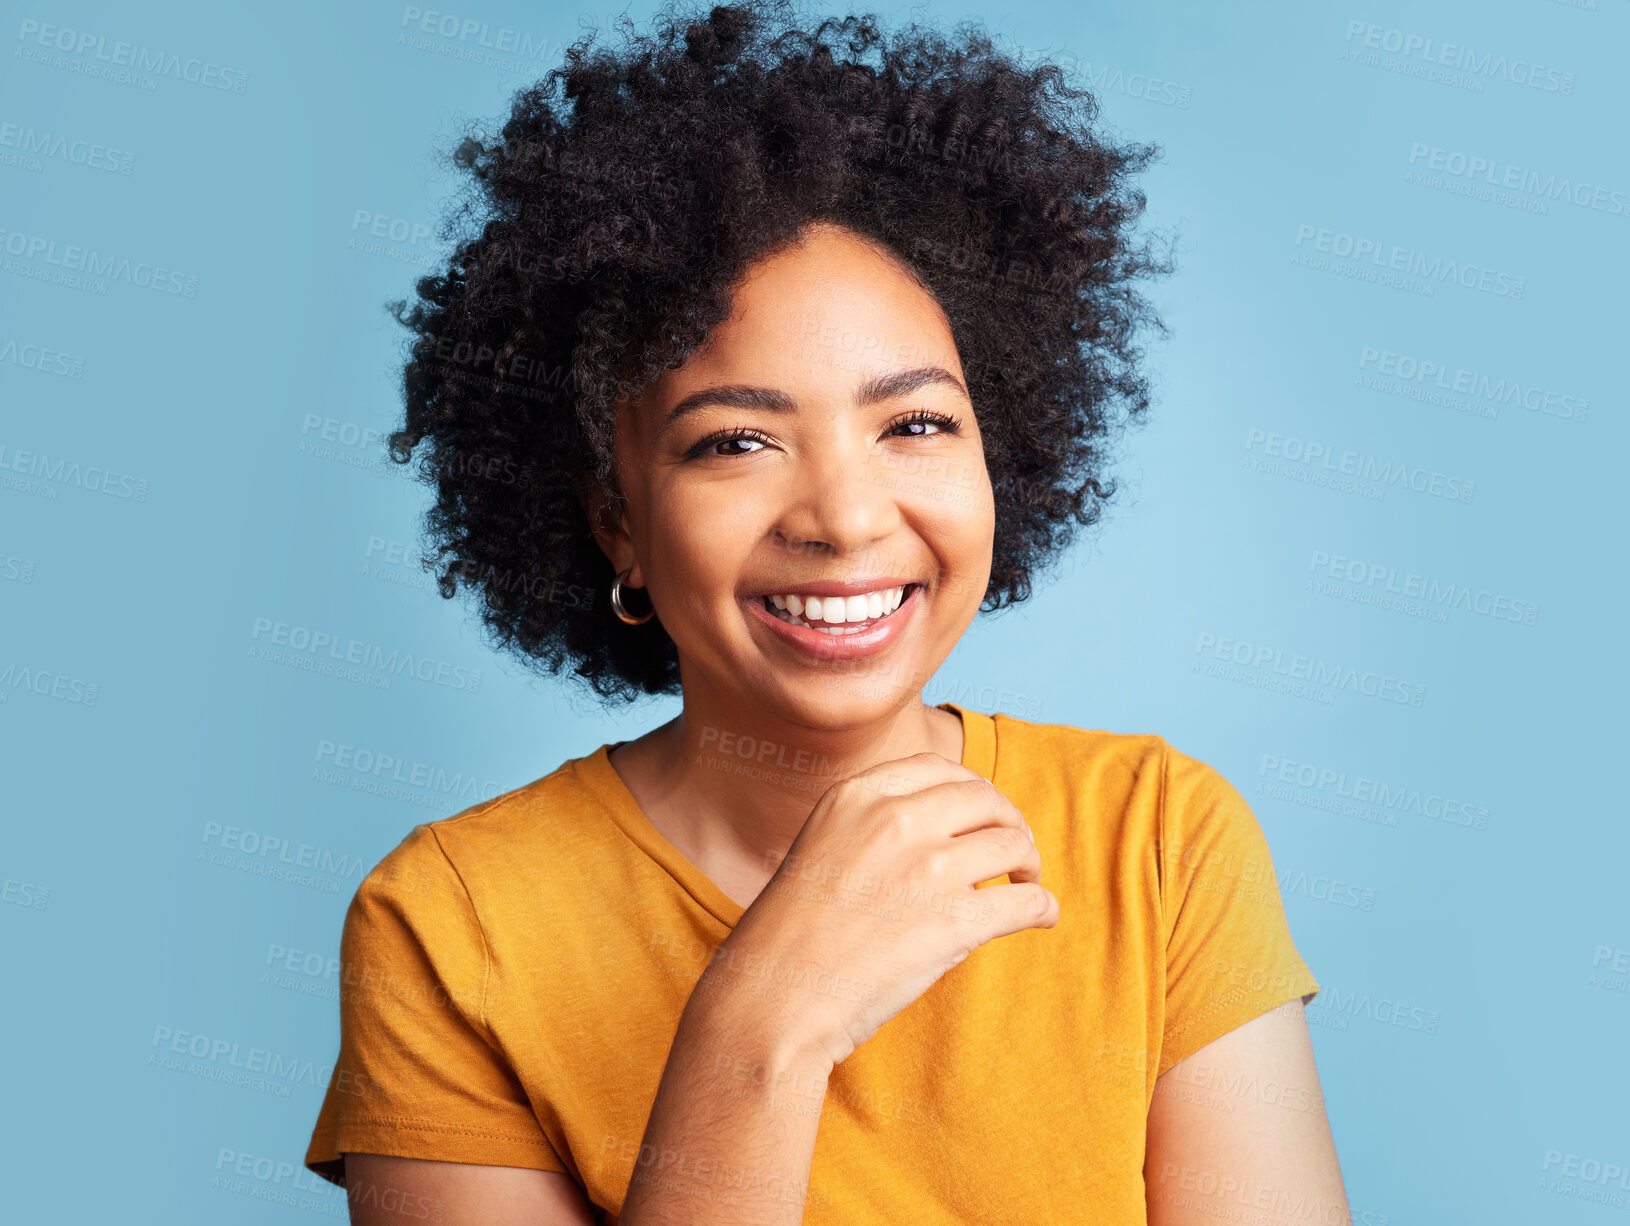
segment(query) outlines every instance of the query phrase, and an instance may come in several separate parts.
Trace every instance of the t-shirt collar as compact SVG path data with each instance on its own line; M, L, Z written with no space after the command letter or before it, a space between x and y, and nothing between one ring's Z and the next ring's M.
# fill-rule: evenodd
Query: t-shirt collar
M659 832L641 810L635 798L609 759L610 751L627 742L617 741L604 744L576 762L580 778L628 838L720 922L733 929L746 910L726 895ZM961 764L995 783L996 751L996 729L994 716L964 708L955 702L941 702L938 707L958 714L964 730Z

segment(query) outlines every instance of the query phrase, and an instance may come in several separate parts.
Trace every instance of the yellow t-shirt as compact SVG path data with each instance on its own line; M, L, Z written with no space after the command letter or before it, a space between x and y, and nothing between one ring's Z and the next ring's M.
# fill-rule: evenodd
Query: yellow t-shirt
M1319 988L1290 937L1264 835L1245 800L1216 770L1159 738L1042 724L942 703L964 721L963 765L990 779L1025 815L1042 854L1043 882L1061 901L1059 925L998 937L979 947L834 1069L823 1095L790 1085L788 1110L821 1110L808 1187L767 1191L806 1200L805 1223L912 1222L917 1226L1075 1221L1143 1222L1145 1129L1157 1074L1248 1019ZM613 741L536 781L449 818L416 826L359 886L345 918L341 949L341 1048L304 1162L321 1177L340 1183L345 1151L568 1171L608 1222L620 1211L680 1012L711 954L744 913L650 825L607 757ZM727 1197L757 1173L679 1159L664 1170L697 1194Z

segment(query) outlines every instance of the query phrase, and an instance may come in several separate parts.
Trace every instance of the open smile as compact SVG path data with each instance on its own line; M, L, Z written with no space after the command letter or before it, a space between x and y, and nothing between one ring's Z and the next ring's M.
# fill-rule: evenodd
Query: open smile
M796 594L755 596L745 600L757 620L772 628L779 638L821 659L853 658L879 651L900 636L921 601L922 584L914 582L890 589L880 589L863 595L803 598Z

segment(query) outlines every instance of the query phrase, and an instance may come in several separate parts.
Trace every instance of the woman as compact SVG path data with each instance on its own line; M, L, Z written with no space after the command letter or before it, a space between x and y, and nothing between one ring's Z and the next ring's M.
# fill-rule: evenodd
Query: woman
M957 46L916 28L888 43L868 18L800 30L771 4L667 21L620 57L573 47L565 67L519 98L499 140L459 150L485 194L476 232L401 318L417 332L396 459L422 446L445 596L470 583L498 640L553 672L568 663L604 697L680 692L683 714L636 740L613 742L485 805L415 828L359 888L344 923L341 1053L305 1161L346 1188L355 1222L517 1223L1196 1222L1245 1211L1267 1221L1348 1220L1301 1006L1319 989L1287 932L1262 831L1238 793L1212 769L1153 736L1108 733L923 703L920 692L979 611L1026 598L1031 577L1111 495L1100 460L1115 408L1147 405L1131 335L1151 315L1129 285L1161 265L1128 237L1143 202L1129 181L1153 151L1107 144L1074 116L1057 70L1026 71L974 33Z

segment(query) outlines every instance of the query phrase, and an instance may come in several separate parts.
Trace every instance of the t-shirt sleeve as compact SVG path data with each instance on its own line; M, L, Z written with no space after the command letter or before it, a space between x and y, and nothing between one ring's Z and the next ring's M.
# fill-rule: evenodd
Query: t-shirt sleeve
M1159 1073L1241 1024L1294 999L1310 1000L1321 989L1292 941L1267 841L1256 817L1242 795L1215 769L1166 745L1160 819L1161 902L1166 934L1165 1008Z
M567 1168L546 1137L515 1074L503 1056L485 1018L486 941L467 889L430 826L421 824L390 852L358 887L344 918L340 959L340 1046L304 1164L327 1181L344 1186L343 1153L352 1152L563 1171Z

